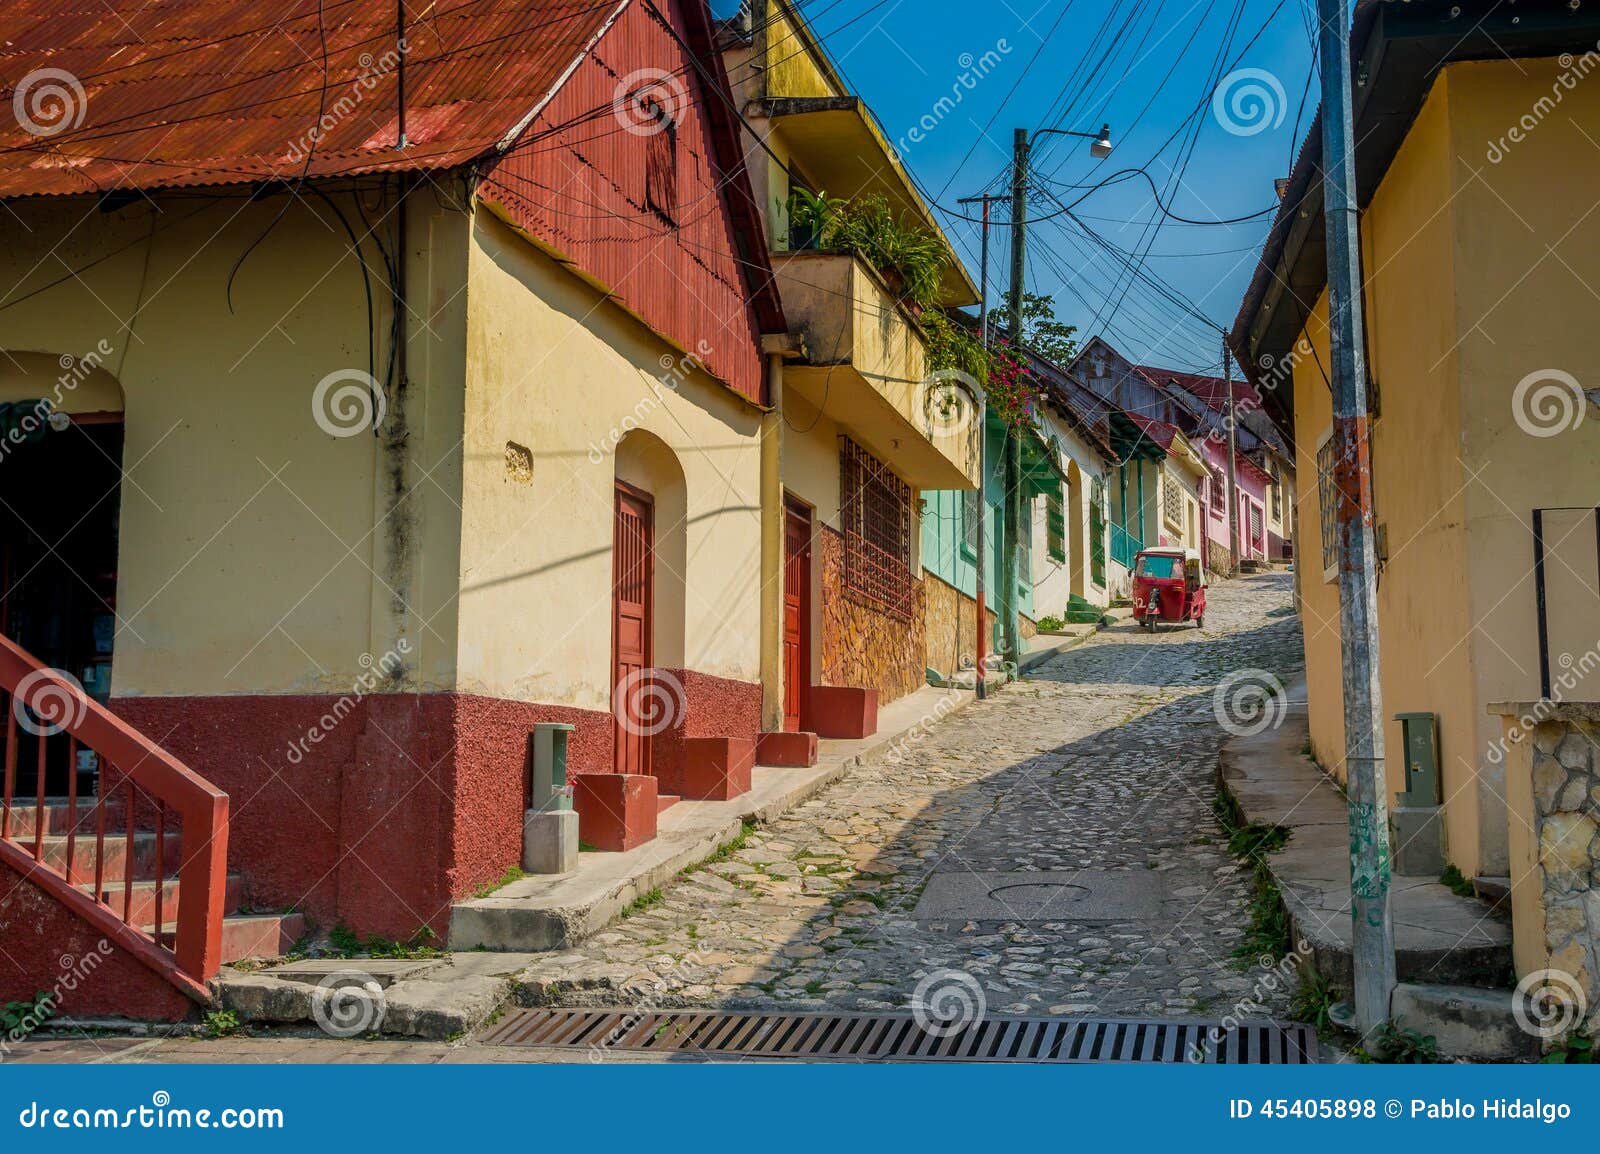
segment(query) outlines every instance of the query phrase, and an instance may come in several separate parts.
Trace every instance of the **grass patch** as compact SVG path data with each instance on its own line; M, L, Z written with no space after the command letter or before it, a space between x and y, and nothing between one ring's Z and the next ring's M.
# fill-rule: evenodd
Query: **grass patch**
M1477 897L1475 888L1470 880L1466 878L1454 864L1448 866L1440 876L1439 881L1459 897L1472 898Z
M220 1010L207 1013L202 1024L202 1032L209 1038L221 1038L239 1033L243 1025L235 1011L228 1010Z
M656 906L663 904L665 900L664 895L660 888L654 888L649 891L638 896L621 912L621 919L627 919L642 913Z
M1356 1049L1354 1053L1358 1061L1383 1064L1435 1064L1440 1062L1435 1037L1404 1027L1399 1019L1383 1023L1369 1047Z
M756 830L755 825L749 822L743 822L739 832L735 837L723 843L709 856L696 866L685 872L690 873L696 872L710 866L728 861L738 852L745 847L750 837Z
M443 956L444 952L432 944L438 940L433 931L425 926L419 928L410 940L402 942L375 935L364 939L341 923L329 931L329 949L335 956L348 957L363 956L404 960L428 959Z
M512 883L526 878L528 876L519 866L510 866L496 881L483 883L474 892L474 898L479 899L484 898L496 891Z
M1245 933L1232 952L1232 957L1244 967L1265 956L1277 961L1288 954L1292 946L1288 911L1267 862L1267 855L1284 847L1292 833L1287 827L1260 823L1246 823L1242 812L1230 794L1219 788L1213 806L1216 819L1228 839L1229 853L1250 865L1255 893L1248 910L1250 921Z
M1308 966L1301 969L1301 982L1290 1003L1290 1014L1293 1019L1312 1025L1321 1039L1330 1040L1336 1031L1332 1012L1338 1000L1334 995L1328 981Z
M1555 1045L1541 1060L1543 1064L1595 1064L1595 1043L1593 1039L1572 1033Z

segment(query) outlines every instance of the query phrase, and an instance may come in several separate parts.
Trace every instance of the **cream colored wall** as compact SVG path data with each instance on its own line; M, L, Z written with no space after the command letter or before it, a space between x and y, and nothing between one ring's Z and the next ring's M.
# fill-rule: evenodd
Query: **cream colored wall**
M753 683L760 677L760 487L759 412L696 368L671 387L661 384L674 351L484 210L473 222L470 262L460 650L461 684L469 692L608 710L611 687L611 556L618 445L623 445L623 477L646 482L669 472L654 447L635 455L636 438L657 439L682 470L684 525L658 513L657 542L682 531L683 574L657 572L658 662L672 659L680 649L684 665L703 672ZM531 483L515 482L504 467L507 440L529 448L533 461ZM677 597L682 598L682 636L669 618Z
M838 95L839 91L816 65L809 52L803 50L808 40L796 31L795 23L786 6L774 0L767 0L765 5L768 15L765 24L765 80L767 94L773 96L798 97Z
M1455 323L1460 342L1456 352L1462 399L1460 453L1475 479L1462 494L1471 582L1469 614L1477 706L1468 729L1481 779L1485 813L1502 811L1503 771L1483 754L1500 735L1500 720L1485 713L1487 702L1534 699L1539 694L1536 602L1532 568L1531 510L1536 507L1593 506L1600 469L1600 412L1579 402L1566 411L1583 414L1577 425L1552 436L1532 436L1518 426L1513 395L1520 381L1545 369L1566 372L1587 389L1600 382L1600 352L1593 333L1594 286L1600 278L1600 220L1592 213L1600 164L1595 125L1600 124L1600 92L1588 81L1564 88L1557 59L1455 64L1448 70L1455 183L1452 196L1458 276ZM1550 541L1551 551L1583 558L1577 574L1562 560L1551 561L1555 579L1581 582L1590 601L1594 596L1592 518L1577 518L1581 527L1567 542ZM1495 163L1486 163L1488 141L1502 139L1514 119L1557 91L1562 102ZM1565 614L1550 621L1553 651L1566 639L1576 655L1600 644L1591 619ZM1486 823L1485 839L1495 855L1505 855L1503 822ZM1600 700L1600 686L1592 678L1567 693L1569 700Z
M1448 858L1466 874L1504 869L1503 835L1498 859L1483 852L1488 825L1504 826L1504 814L1480 828L1479 783L1475 767L1482 700L1475 697L1464 521L1461 421L1455 354L1457 317L1451 286L1457 278L1455 206L1442 191L1452 188L1448 85L1438 83L1363 217L1363 259L1366 269L1369 372L1381 389L1382 411L1371 432L1375 519L1388 533L1388 555L1378 585L1378 625L1388 786L1392 796L1405 788L1398 712L1432 712L1438 716ZM1343 736L1337 582L1322 580L1319 493L1312 483L1300 493L1296 519L1304 527L1299 544L1313 744L1321 763L1343 780ZM1331 424L1331 397L1316 361L1328 366L1325 292L1308 327L1318 356L1298 358L1296 370L1297 475L1316 479L1316 446Z
M111 686L119 696L345 691L403 636L408 640L406 688L448 684L454 675L454 583L432 583L424 557L453 569L456 517L451 492L459 381L449 368L460 304L448 294L461 272L447 246L410 262L419 309L431 313L434 334L418 333L412 346L414 387L396 407L406 433L397 446L370 434L333 437L313 419L312 391L329 372L367 367L368 329L361 271L331 213L317 201L219 199L191 195L161 201L157 218L146 201L111 213L79 198L11 203L0 270L11 304L0 312L0 349L20 356L1 386L11 395L40 395L53 358L93 356L125 395L125 480L120 495L119 619ZM411 458L430 462L440 489L428 485L387 521L390 470ZM427 236L440 209L430 191L412 205L413 237ZM225 294L236 261L271 224L271 235L235 270L231 311ZM378 287L376 332L388 332L385 293ZM87 392L64 405L69 410L102 406ZM379 340L380 371L389 353Z

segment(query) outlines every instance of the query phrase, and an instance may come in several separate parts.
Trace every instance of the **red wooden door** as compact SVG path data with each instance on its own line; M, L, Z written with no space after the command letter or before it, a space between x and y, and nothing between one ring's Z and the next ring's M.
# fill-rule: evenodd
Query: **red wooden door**
M651 590L653 582L653 505L648 495L618 482L616 496L613 561L613 704L615 737L614 768L618 773L647 774L652 772L651 737L647 722L639 716L639 706L649 700L648 682L652 665Z
M783 622L784 710L783 729L793 732L800 729L808 695L810 670L810 599L811 521L809 511L789 503L785 511L784 614Z

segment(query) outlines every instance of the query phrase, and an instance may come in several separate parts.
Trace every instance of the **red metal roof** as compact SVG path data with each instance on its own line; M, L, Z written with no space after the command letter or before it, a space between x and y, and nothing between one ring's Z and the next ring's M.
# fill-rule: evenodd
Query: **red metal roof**
M1126 412L1126 416L1153 442L1166 452L1170 452L1175 437L1179 432L1176 426L1162 421L1150 418L1131 412Z
M396 0L321 0L295 0L264 5L232 0L7 0L0 17L0 197L224 183L451 167L488 151L541 105L626 0L407 0L405 83L409 148L397 150Z

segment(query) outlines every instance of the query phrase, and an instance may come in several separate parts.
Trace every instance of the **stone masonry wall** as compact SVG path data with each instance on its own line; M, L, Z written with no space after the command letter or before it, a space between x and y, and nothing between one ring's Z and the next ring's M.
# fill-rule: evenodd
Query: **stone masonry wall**
M1544 932L1549 967L1575 978L1586 1000L1588 1028L1593 1031L1600 1027L1600 773L1595 754L1600 737L1600 722L1562 719L1542 722L1535 727L1532 754L1533 815L1539 878L1545 917Z

